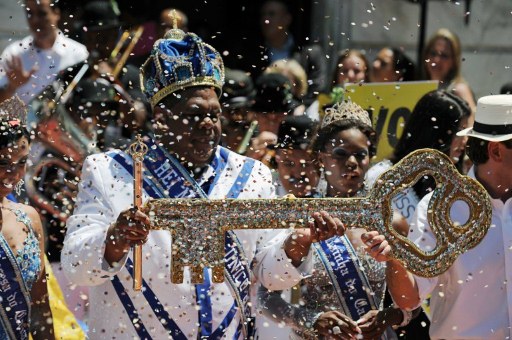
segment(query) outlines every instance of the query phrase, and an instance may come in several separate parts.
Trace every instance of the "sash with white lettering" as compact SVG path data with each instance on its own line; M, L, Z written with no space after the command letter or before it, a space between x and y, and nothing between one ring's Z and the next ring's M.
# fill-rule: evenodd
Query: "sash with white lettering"
M30 303L30 295L24 281L16 259L4 237L0 235L0 319L5 332L10 339L28 339L29 333Z
M407 188L396 195L392 200L392 204L393 208L397 210L409 223L412 218L419 202L418 197L416 193L413 188Z
M371 287L365 273L360 270L361 266L358 262L357 257L349 241L346 236L341 237L337 236L314 244L316 250L327 272L331 279L339 301L344 310L349 313L352 320L357 320L369 311L378 307L375 298L371 293Z
M212 314L212 303L210 299L211 280L209 270L205 270L203 284L196 285L196 301L199 308L198 313L200 328L199 337L205 339L216 339L221 337L236 315L238 308L241 308L242 319L234 337L236 340L243 331L245 339L250 332L249 327L251 315L251 309L249 304L250 288L250 270L240 243L232 231L226 233L225 248L226 252L225 263L225 272L227 280L235 295L235 301L222 322L217 329L213 329ZM214 175L201 186L193 179L177 160L152 142L148 142L149 151L144 158L144 189L152 198L175 198L179 197L194 198L208 198L206 192L211 193L227 164L229 153L227 149L219 147L211 166L214 170ZM146 299L159 319L167 321L162 323L172 337L178 339L184 339L184 334L170 317L156 296L143 279L143 293ZM134 306L129 298L117 276L115 276L112 282L130 318L138 321L133 325L141 338L150 338L149 334L142 323ZM225 197L236 198L243 189L246 184L254 165L254 160L247 159L241 169L236 180ZM108 154L128 171L132 173L132 164L130 158L121 153L112 152ZM133 271L131 261L127 261L126 268L133 277Z

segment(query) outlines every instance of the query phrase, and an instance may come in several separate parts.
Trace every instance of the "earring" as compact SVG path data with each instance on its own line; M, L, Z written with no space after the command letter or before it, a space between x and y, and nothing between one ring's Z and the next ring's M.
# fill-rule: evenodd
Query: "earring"
M327 192L327 186L328 186L327 182L325 178L325 169L323 165L321 165L319 169L320 170L320 174L319 181L317 185L317 192L322 196L320 197L325 197Z
M21 194L21 191L25 183L23 179L20 179L16 184L14 189L15 189L16 194L19 195Z

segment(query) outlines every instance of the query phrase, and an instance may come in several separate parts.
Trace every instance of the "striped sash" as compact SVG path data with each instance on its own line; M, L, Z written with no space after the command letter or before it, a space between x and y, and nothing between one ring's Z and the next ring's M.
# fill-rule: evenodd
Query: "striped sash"
M234 232L228 231L225 238L225 273L227 281L235 295L235 301L223 320L217 328L213 330L213 303L210 299L211 280L209 270L205 268L203 283L195 286L198 309L199 337L203 339L216 339L220 338L235 318L238 309L245 320L241 320L234 337L236 340L242 333L245 339L251 334L252 313L249 302L250 292L250 269L242 247ZM210 166L213 170L213 175L201 186L194 180L175 158L152 142L148 143L149 151L144 160L143 188L151 198L207 198L217 184L225 169L230 152L222 147L218 147L215 157ZM155 314L170 335L175 339L186 339L185 334L168 314L160 301L149 285L143 280L142 291L145 298ZM128 315L133 322L134 328L141 339L151 339L151 338L126 290L117 276L114 276L112 283ZM237 178L227 194L226 198L236 198L245 186L255 163L253 159L247 159L240 170ZM117 152L112 152L107 154L129 172L133 171L131 158L123 153ZM133 279L133 264L129 258L125 266Z
M29 335L29 329L31 305L30 295L24 281L16 259L4 237L0 234L0 318L3 328L10 339L28 339Z

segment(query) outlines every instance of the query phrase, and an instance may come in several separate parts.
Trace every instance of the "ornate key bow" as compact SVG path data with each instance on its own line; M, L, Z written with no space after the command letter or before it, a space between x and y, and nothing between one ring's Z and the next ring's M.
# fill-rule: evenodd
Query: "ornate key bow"
M229 230L244 229L276 229L306 227L312 212L323 210L340 219L346 227L362 227L369 231L376 230L386 237L392 248L392 256L403 263L409 271L419 276L434 277L446 271L461 253L476 246L486 234L491 222L491 202L485 190L475 179L460 175L447 156L437 150L423 149L412 153L379 177L366 197L347 198L273 199L219 199L215 200L195 199L150 199L143 208L150 217L153 230L169 230L173 237L171 279L173 283L182 283L184 266L191 267L191 283L202 282L203 267L212 267L214 282L222 282L224 278L224 233ZM432 231L437 240L435 248L429 251L422 250L405 237L401 236L391 225L393 215L392 200L398 193L413 185L424 175L430 175L435 179L437 186L429 202L428 217ZM450 207L457 201L463 201L469 206L470 216L461 226L450 219Z

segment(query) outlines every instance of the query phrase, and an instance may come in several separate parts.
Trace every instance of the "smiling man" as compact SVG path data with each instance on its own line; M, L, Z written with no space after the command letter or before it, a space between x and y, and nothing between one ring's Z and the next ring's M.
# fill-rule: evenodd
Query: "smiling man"
M231 255L225 258L225 283L213 283L211 269L205 267L203 284L191 284L190 271L185 271L183 284L172 284L170 277L172 235L167 230L149 231L149 217L141 211L132 208L133 196L132 160L125 152L117 151L89 156L85 161L74 214L69 219L62 259L64 269L73 283L90 286L90 338L173 338L177 339L210 338L249 338L253 333L253 315L250 299L251 280L252 274L268 288L281 289L291 287L303 278L302 260L306 255L297 248L292 236L285 232L272 243L267 243L270 232L251 230L240 230L226 233L226 247ZM259 162L237 154L218 145L221 137L221 106L218 99L224 78L224 64L218 52L194 34L173 29L154 45L151 55L141 69L141 83L154 111L153 135L145 140L150 150L144 159L144 200L151 198L271 198L275 197L270 170ZM129 250L132 245L141 245L144 258L142 292L131 290L133 269ZM324 214L314 214L315 223L311 228L323 238L332 236L336 230L344 231L340 221ZM208 242L209 235L204 235L204 242Z

